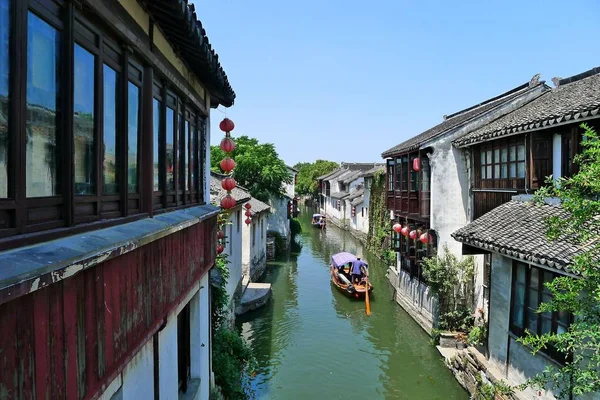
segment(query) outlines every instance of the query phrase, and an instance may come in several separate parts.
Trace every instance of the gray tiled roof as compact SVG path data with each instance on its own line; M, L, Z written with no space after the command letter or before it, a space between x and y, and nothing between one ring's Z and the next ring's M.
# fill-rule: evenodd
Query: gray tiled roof
M376 172L381 171L385 171L385 164L377 164L376 166L364 172L361 176L364 177L368 177L373 176Z
M211 201L218 204L228 193L221 187L221 181L227 176L211 172L210 183L210 189ZM247 192L239 187L235 187L232 191L231 195L235 199L238 204L251 200L251 195Z
M333 198L337 199L341 199L347 196L348 194L348 192L344 191L341 191L337 192L331 192L330 197Z
M364 194L364 189L362 188L352 192L347 196L346 195L346 200L352 200Z
M255 213L256 214L261 213L270 209L269 205L253 197L252 196L249 202L251 205L251 209L250 209L254 216Z
M363 194L352 201L351 204L352 206L356 206L364 202L364 198Z
M520 259L524 262L530 262L570 272L568 265L572 262L574 257L582 252L583 247L572 243L565 238L555 241L549 241L546 236L547 227L545 222L548 217L556 216L562 219L569 218L569 214L560 205L536 204L530 201L513 200L495 208L469 224L451 234L458 241L479 248Z
M344 176L343 182L344 184L348 184L357 179L361 177L363 172L360 170L356 171L354 171L349 175L345 177Z
M546 92L532 101L508 114L479 129L472 132L454 141L455 145L459 147L470 145L512 134L524 132L531 130L575 122L585 118L600 117L600 66L578 75L558 81L558 87Z
M420 134L409 139L383 152L381 157L385 158L393 156L397 154L412 151L418 149L425 143L455 128L468 122L472 119L493 109L496 107L524 94L526 92L543 84L543 82L537 82L537 75L530 83L526 83L498 96L446 117L444 121Z

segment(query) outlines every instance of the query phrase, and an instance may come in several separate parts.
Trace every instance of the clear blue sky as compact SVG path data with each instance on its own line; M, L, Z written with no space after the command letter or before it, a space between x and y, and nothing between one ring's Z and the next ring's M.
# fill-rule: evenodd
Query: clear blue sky
M519 0L490 1L482 0L374 0L368 1L346 0L196 0L197 12L237 95L234 105L226 113L236 123L235 136L244 134L275 145L280 156L289 164L318 159L363 162L380 161L383 151L441 122L441 117L495 96L527 81L537 72L550 84L553 76L567 77L600 65L598 39L600 35L600 2L596 0L557 1ZM220 111L212 110L212 140L215 144L223 136L217 125L224 115Z

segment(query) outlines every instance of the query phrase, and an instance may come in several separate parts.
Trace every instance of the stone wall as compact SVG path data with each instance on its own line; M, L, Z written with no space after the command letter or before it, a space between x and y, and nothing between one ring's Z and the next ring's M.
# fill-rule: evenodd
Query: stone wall
M403 271L399 271L389 266L387 274L388 280L395 290L394 295L395 301L429 334L434 326L434 317L437 303L427 286L416 279L411 279L411 277Z

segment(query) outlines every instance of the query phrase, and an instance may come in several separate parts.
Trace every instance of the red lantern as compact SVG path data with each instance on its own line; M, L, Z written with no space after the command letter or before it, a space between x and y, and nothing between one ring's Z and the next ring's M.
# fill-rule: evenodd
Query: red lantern
M401 232L402 228L401 224L397 223L393 225L393 228L394 232L399 233Z
M227 195L221 200L220 204L223 209L230 209L236 206L236 201L232 196L228 195Z
M417 237L417 231L415 230L411 231L410 231L409 235L410 239L411 239L415 240Z
M252 216L252 212L248 209L247 211L246 209L245 215L246 217L250 217Z
M236 183L234 179L230 177L227 177L221 182L222 188L227 191L231 191L232 190L236 187Z
M420 158L416 157L418 158L413 159L413 170L418 172L419 170L420 172Z
M224 238L225 237L225 233L221 230L220 229L217 233L217 237L219 240Z
M243 206L247 209L250 209L251 208L251 204L249 203L247 203Z
M427 244L429 240L429 236L428 233L423 233L420 237L419 239L422 243Z
M406 226L402 228L400 232L402 235L406 237L409 236L409 228L410 227Z
M232 139L225 137L227 138L223 138L220 144L220 148L226 153L228 153L232 152L235 148L235 143Z
M225 158L220 162L220 166L223 171L228 172L232 171L235 168L235 164L236 165L234 160L228 157L226 158Z
M217 254L221 254L224 250L224 249L223 245L219 244L217 247Z
M248 226L252 221L251 218L246 218L245 222Z
M232 120L228 119L229 118L224 118L220 123L219 127L222 131L227 132L229 132L233 130L235 126Z

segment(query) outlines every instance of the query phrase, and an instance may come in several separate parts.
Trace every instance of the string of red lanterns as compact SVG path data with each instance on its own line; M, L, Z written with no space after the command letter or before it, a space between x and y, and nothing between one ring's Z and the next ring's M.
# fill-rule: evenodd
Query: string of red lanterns
M416 241L417 240L421 241L424 244L428 244L431 240L430 235L426 232L422 233L420 229L418 230L410 230L409 226L407 225L403 227L400 223L395 223L392 227L393 231L411 239Z
M225 138L223 138L220 144L220 148L225 152L226 156L220 163L221 169L228 175L230 175L235 167L235 161L230 157L235 148L235 143L230 136L230 132L234 129L235 125L231 119L224 118L219 125L220 129L225 132ZM237 203L235 199L231 196L231 191L236 187L236 183L233 177L228 176L221 181L221 186L227 193L227 195L221 199L220 205L228 213ZM217 238L219 242L217 246L217 254L221 254L224 250L224 242L225 236L222 224L225 222L221 221L221 225L219 230L217 233Z

